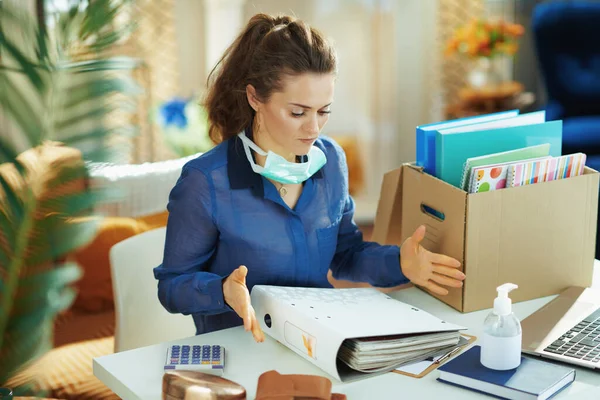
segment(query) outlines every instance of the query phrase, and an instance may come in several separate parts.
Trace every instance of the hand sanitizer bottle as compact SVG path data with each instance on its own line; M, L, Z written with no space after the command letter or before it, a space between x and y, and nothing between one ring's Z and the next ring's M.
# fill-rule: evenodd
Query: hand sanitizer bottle
M481 362L485 367L496 370L507 370L516 368L520 365L521 361L522 331L520 322L516 316L512 312L512 304L511 300L508 296L508 292L519 287L511 283L507 283L497 287L498 296L494 301L494 306L493 310L485 319L482 339L481 352Z

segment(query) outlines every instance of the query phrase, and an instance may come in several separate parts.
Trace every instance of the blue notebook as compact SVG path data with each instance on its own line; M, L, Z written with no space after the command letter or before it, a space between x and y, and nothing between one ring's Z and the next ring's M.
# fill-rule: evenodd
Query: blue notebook
M441 129L454 128L461 126L476 124L507 118L515 117L519 114L519 110L511 110L509 111L501 112L471 117L452 120L428 124L417 126L416 131L416 164L423 167L425 172L435 176L436 150L436 131Z
M480 362L480 351L481 347L476 345L439 368L440 376L437 380L504 399L547 399L552 397L575 380L576 371L572 368L554 364L536 359L522 357L520 366L515 369L504 371L499 371L486 368Z
M546 143L550 144L550 156L560 156L562 149L562 120L480 130L466 128L465 132L454 132L458 129L448 129L436 131L436 170L434 175L440 179L456 187L460 187L463 168L464 164L468 158L517 149ZM525 114L511 119L525 119Z

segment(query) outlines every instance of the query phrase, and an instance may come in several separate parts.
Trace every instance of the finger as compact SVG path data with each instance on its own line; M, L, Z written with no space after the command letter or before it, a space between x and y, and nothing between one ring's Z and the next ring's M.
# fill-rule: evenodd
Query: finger
M244 284L245 286L245 281L247 273L247 267L243 265L242 265L237 268L237 269L233 271L232 275L233 275L235 280Z
M425 286L427 289L436 294L441 295L446 295L448 294L448 290L443 288L431 281L428 281L428 282Z
M415 243L417 245L424 239L426 231L426 229L424 225L421 225L415 230L411 238Z
M433 273L431 279L431 280L436 281L435 282L445 286L459 288L463 286L463 282L462 281L447 277L446 276L435 273Z
M435 265L434 263L433 268L433 272L437 273L438 274L443 275L456 279L460 280L464 280L467 276L461 271L456 269L441 265Z
M249 309L248 303L244 302L241 307L241 309L239 313L238 314L243 320L244 329L247 331L250 331L252 326L252 322L251 315Z
M430 259L432 263L443 265L450 267L457 268L461 266L461 263L457 260L451 257L442 254L432 253L430 255Z
M263 332L257 319L254 311L252 310L251 314L252 322L252 331L254 338L256 342L263 342L264 340L264 332Z

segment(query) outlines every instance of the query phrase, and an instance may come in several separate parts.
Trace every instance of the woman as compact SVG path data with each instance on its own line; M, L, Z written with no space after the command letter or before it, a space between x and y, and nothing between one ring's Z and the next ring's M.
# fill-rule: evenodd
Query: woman
M365 242L353 221L354 203L349 195L346 159L342 150L333 140L318 136L329 117L333 101L336 64L335 51L319 32L290 17L273 17L261 14L253 17L212 72L206 105L210 122L210 135L219 145L184 166L180 178L171 192L168 205L169 215L163 264L154 270L161 304L172 313L192 314L199 334L243 324L259 343L265 339L250 302L249 290L256 284L311 287L331 287L326 276L331 269L334 278L367 283L379 287L390 287L410 282L426 287L437 294L448 294L444 286L460 288L465 277L457 260L427 251L419 245L426 231L422 226L400 247Z

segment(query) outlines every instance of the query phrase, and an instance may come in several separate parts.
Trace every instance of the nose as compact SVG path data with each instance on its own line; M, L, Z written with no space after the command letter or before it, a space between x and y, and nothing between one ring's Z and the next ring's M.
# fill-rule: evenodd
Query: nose
M306 131L312 135L317 135L319 132L319 126L317 117L315 116L308 121L305 126Z

